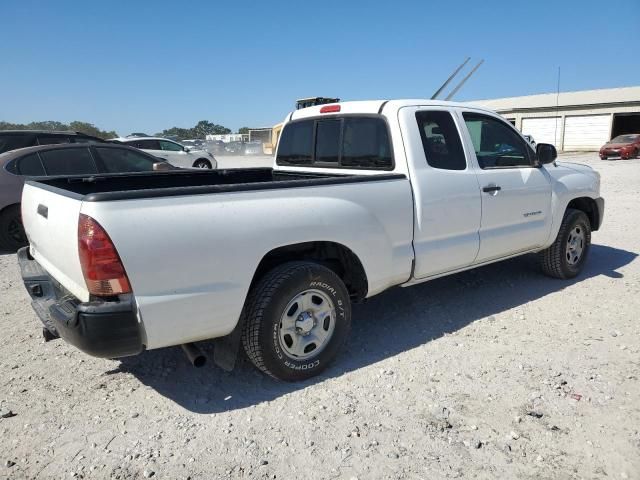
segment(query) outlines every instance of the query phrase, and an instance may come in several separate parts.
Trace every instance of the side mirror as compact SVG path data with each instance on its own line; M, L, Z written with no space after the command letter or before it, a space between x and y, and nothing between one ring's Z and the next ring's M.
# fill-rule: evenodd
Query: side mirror
M184 150L187 154L188 153L191 151L190 147L186 147L185 145Z
M165 162L158 162L153 164L153 168L152 166L153 171L167 171L172 170L172 166L169 163Z
M552 163L556 160L557 156L557 151L554 145L543 143L538 143L536 147L536 153L537 159L540 164L548 164Z

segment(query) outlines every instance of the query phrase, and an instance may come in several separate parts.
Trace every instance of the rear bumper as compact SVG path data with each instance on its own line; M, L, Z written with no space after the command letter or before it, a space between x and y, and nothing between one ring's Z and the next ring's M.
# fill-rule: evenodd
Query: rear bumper
M109 301L104 300L81 303L43 269L38 262L31 258L27 246L18 251L18 259L24 284L32 300L32 307L46 328L52 333L61 337L66 341L88 354L96 357L113 358L134 355L142 352L144 348L142 341L142 327L138 321L135 303L132 295L121 295L117 300Z

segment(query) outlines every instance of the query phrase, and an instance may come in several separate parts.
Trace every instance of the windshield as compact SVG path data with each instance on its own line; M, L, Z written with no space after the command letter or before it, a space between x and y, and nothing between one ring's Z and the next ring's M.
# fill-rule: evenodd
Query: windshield
M626 135L621 135L616 137L612 139L609 143L631 143L637 140L640 136L640 135L636 134L630 134Z

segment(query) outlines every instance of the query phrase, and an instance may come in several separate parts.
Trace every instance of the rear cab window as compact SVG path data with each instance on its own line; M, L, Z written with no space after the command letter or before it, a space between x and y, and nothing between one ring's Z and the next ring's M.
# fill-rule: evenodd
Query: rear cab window
M329 118L316 118L293 121L285 126L280 139L277 153L276 164L282 166L301 166L352 169L392 170L394 165L388 128L385 120L379 116L337 116Z

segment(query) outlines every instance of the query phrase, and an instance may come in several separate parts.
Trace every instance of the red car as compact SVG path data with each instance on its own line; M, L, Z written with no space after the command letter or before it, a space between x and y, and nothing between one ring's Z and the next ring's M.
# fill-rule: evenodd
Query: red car
M599 155L602 160L605 160L610 157L620 157L623 159L628 159L636 157L640 154L640 134L626 134L624 135L620 135L614 138L600 148Z

